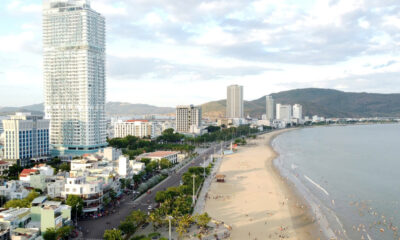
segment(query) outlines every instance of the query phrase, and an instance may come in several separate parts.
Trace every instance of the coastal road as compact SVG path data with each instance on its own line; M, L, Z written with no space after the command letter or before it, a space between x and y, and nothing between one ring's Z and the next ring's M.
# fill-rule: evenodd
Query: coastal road
M82 228L83 238L86 239L103 239L104 230L117 228L122 220L124 220L133 210L141 210L147 213L149 205L155 203L154 199L156 192L165 190L166 188L179 185L182 175L187 171L189 167L198 166L203 163L204 157L208 157L212 154L214 154L214 146L216 154L221 148L221 144L216 144L206 149L202 149L198 156L185 166L173 173L161 183L153 188L150 194L144 194L133 202L132 195L124 195L120 202L120 205L116 207L116 212L107 216L96 219L87 220L83 221L79 221L78 225Z

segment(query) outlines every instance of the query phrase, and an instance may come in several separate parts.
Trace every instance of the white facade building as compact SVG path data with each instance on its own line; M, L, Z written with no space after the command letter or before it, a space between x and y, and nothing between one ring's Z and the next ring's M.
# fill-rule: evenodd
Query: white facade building
M64 190L62 193L62 197L66 199L70 195L75 195L79 196L83 199L84 203L83 212L85 213L92 212L96 212L102 209L103 197L103 181L95 180L91 181L87 181L86 177L78 177L74 178L67 178Z
M152 160L153 161L159 161L164 158L169 160L172 164L174 164L178 162L178 156L179 152L173 151L157 151L155 152L146 153L139 155L136 159L136 160L140 160L144 158L148 158Z
M275 118L275 102L271 95L270 97L269 95L267 96L266 97L266 120L268 120L273 121Z
M201 127L201 123L202 115L201 107L196 107L192 105L188 105L190 106L177 106L176 111L176 130L177 132L186 133L191 133L191 129L195 128L191 126L200 127Z
M119 121L115 123L114 124L114 137L117 138L123 138L130 135L131 136L135 136L140 138L149 137L154 138L155 136L155 130L154 123L150 122L147 120L130 120L126 121Z
M108 147L103 149L103 159L107 161L115 161L122 155L122 151L119 149L114 148L110 147Z
M227 87L227 94L226 117L229 118L243 118L244 116L243 92L243 86L236 85L232 85Z
M279 120L284 121L288 123L291 122L292 116L292 106L290 105L277 104L276 107L276 119Z
M303 112L302 105L298 104L294 104L296 105L293 105L293 118L295 118L299 120L300 122L303 118Z
M120 156L118 160L118 173L121 178L132 178L133 174L132 169L131 167L129 158L126 156Z
M15 199L22 199L28 196L29 192L23 185L23 183L22 181L12 180L7 182L6 183L6 184L2 186L0 186L0 196L3 196L10 200Z
M65 183L65 179L63 178L54 178L47 181L46 185L46 189L47 195L51 197L52 198L62 197L62 193L64 189Z
M32 158L40 158L47 159L50 153L49 146L49 121L40 116L34 116L29 113L18 113L7 120L3 120L4 133L5 135L4 158L10 160L18 160L19 165L26 166Z
M105 93L105 20L103 16L91 9L89 0L44 0L43 7L43 31L45 99L45 110L46 118L50 120L50 142L54 148L54 154L67 155L81 155L88 152L94 152L106 145Z

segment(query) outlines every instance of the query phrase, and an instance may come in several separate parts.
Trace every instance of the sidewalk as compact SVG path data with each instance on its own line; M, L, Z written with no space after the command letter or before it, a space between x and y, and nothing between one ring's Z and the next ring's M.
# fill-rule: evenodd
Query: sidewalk
M205 181L204 180L203 186L197 199L196 204L194 208L193 215L196 214L200 214L204 212L205 205L206 195L208 192L212 182L215 178L217 172L218 172L223 159L224 158L220 156L214 163L214 165L212 169L212 171Z

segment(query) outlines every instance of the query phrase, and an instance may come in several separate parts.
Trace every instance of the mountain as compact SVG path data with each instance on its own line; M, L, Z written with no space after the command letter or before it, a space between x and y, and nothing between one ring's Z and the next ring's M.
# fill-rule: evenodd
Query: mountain
M37 104L20 107L0 107L0 115L8 115L13 114L16 112L31 112L35 114L43 115L44 109L44 104L42 103L38 104Z
M387 94L361 93L345 92L336 90L328 89L306 88L308 89L298 89L271 94L276 103L289 104L299 104L303 105L303 116L309 116L318 115L328 117L400 117L400 94ZM210 117L220 117L225 116L226 100L221 100L202 104L203 115ZM252 101L244 101L244 107L245 115L249 115L259 117L265 113L265 105L266 103L265 96Z
M156 114L170 114L175 112L175 108L162 107L158 107L150 105L144 104L134 104L119 102L107 102L106 105L106 114L109 116L129 116L133 115ZM44 114L44 104L38 104L20 107L0 107L0 115L9 115L15 112L31 112L37 114Z
M116 116L135 115L156 114L170 114L175 112L175 108L163 107L158 107L150 105L144 104L134 104L118 102L108 102L106 105L106 114L110 116Z

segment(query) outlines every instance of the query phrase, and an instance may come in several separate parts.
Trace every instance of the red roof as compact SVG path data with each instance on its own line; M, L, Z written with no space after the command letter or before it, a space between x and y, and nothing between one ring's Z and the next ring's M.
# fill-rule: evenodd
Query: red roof
M156 151L158 152L153 152L146 154L146 157L165 157L173 154L177 154L180 152L166 151Z
M147 120L128 120L125 122L150 122Z
M32 173L35 173L39 171L40 170L34 169L25 169L21 172L20 177L26 177L30 175L32 175Z

